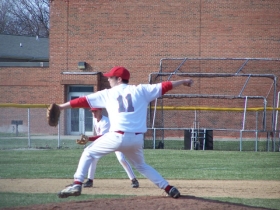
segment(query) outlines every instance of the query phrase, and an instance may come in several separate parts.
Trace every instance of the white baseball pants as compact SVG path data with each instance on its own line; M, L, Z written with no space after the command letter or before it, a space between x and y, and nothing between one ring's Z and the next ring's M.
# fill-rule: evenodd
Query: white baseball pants
M99 161L93 161L113 152L118 151L122 152L125 156L135 168L137 170L144 176L154 183L157 186L162 189L164 189L167 187L168 183L154 168L146 164L144 159L143 148L143 134L127 133L122 134L114 132L108 132L87 147L83 152L80 159L74 178L75 181L83 182L87 174L89 168L92 163L96 163Z

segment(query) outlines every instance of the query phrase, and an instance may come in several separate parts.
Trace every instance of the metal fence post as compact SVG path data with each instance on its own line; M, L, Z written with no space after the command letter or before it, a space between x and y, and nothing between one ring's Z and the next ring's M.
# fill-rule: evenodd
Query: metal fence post
M61 145L60 147L60 119L58 122L58 147L56 148L60 149Z
M255 152L257 152L258 146L258 111L256 111L256 130L255 135L256 133L255 146Z
M28 147L31 148L31 144L30 133L30 108L28 108Z
M155 149L156 139L156 130L157 129L153 128L153 149Z

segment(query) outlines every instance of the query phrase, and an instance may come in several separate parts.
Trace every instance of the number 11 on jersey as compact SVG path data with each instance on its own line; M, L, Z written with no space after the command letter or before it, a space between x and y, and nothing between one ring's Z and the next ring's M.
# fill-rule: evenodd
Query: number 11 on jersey
M123 98L120 94L117 99L119 104L119 110L117 111L122 112L134 112L134 108L132 103L131 94L127 94L125 98L127 102L128 106L127 104L127 107L125 107L123 102Z

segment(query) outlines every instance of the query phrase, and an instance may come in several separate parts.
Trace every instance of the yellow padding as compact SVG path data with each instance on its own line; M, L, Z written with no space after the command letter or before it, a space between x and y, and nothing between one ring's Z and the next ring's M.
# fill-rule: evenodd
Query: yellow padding
M157 110L193 110L212 111L244 111L244 108L239 108L221 107L199 107L191 106L193 107L181 106L165 106L163 107L157 106ZM50 105L48 104L24 104L6 103L0 103L0 108L46 108ZM254 107L252 108L247 108L246 111L264 111L264 107ZM280 108L277 108L273 109L273 107L267 107L266 109L267 111L276 110L280 110ZM150 108L155 109L154 105Z
M46 108L50 105L48 104L22 104L6 103L0 103L0 109L1 107L8 108Z
M244 108L239 108L221 107L191 107L181 106L183 107L167 106L161 107L157 106L156 110L196 110L213 111L244 111ZM264 107L255 107L253 108L247 108L246 111L264 111ZM273 110L273 107L267 107L266 110ZM275 110L280 110L280 108L275 108ZM153 106L150 108L155 109L155 107Z

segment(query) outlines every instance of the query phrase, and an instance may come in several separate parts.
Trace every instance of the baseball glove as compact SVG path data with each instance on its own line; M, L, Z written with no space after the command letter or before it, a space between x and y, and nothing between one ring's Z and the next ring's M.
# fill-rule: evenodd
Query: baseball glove
M50 126L52 126L56 127L58 124L59 119L60 115L60 109L58 105L54 103L52 103L52 105L51 103L47 109L47 121Z
M89 141L89 137L85 135L81 135L81 139L77 139L76 142L77 144L84 145Z

